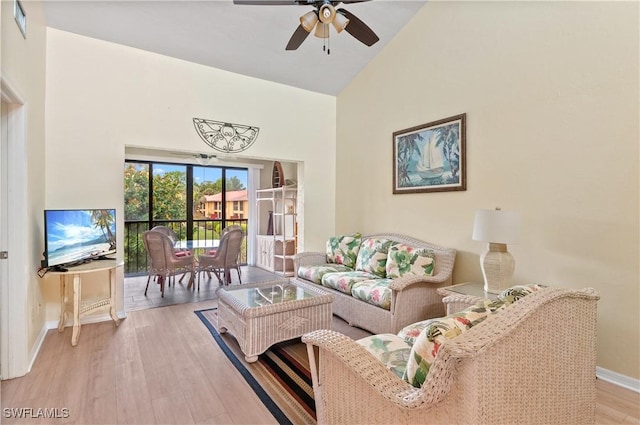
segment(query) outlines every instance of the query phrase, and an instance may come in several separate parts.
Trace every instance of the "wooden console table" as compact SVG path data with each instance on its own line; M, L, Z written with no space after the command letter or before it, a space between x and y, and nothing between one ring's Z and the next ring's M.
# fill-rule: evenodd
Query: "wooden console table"
M62 332L68 319L69 314L73 313L73 330L71 343L75 347L78 343L81 327L80 318L86 314L96 309L107 306L110 306L110 315L117 327L120 323L115 311L116 295L115 272L116 268L122 266L125 262L114 260L94 260L94 261L74 267L69 267L67 271L51 271L52 274L60 276L60 306L61 310L58 331ZM109 297L105 298L82 300L81 292L82 288L82 283L81 278L83 274L109 270ZM72 301L67 300L66 292L68 275L73 277L73 297Z

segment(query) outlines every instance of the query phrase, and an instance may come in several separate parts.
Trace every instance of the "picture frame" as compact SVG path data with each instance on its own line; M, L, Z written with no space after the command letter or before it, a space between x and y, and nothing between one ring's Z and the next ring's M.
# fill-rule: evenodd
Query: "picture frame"
M466 114L461 114L398 131L393 133L393 194L458 191L466 191Z
M15 21L19 28L22 34L23 38L27 39L26 38L26 15L23 7L19 0L14 0L14 17Z

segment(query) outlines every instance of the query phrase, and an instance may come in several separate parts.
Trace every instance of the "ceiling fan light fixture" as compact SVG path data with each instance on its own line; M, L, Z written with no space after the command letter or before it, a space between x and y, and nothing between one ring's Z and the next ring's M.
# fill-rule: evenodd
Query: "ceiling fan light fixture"
M301 25L307 32L311 32L318 21L318 17L315 11L311 11L307 13L300 17L300 21Z
M332 22L336 15L336 11L334 7L330 3L326 3L321 6L318 10L318 17L322 23L327 24Z
M314 35L319 38L329 38L329 24L321 23L323 22L318 22Z
M343 15L339 13L336 13L335 17L332 22L333 27L334 27L337 32L338 33L342 32L346 27L350 20Z
M200 154L195 155L196 161L197 161L199 165L206 166L210 165L213 163L218 162L218 159L216 155L212 155L200 153Z

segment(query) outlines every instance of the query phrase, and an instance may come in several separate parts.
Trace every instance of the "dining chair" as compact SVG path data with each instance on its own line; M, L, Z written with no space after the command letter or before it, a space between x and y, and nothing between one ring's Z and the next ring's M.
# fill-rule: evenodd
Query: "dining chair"
M221 236L228 232L232 230L239 230L242 232L244 237L244 231L241 225L231 225L223 229ZM236 271L238 275L239 282L241 283L241 269L239 265L239 263L241 252L238 253L238 257L236 260L235 266L233 267Z
M223 233L220 240L220 244L214 254L203 254L198 257L198 290L201 272L214 273L218 279L221 285L227 285L231 283L230 269L237 269L240 284L241 282L241 277L239 269L238 260L244 235L242 228L238 225L237 228L231 229ZM224 274L224 281L220 275Z
M164 296L164 290L165 282L169 282L169 279L179 272L187 273L191 273L188 286L190 288L194 281L194 275L196 268L195 258L191 255L177 256L174 247L174 245L169 236L161 232L153 230L150 230L143 233L143 242L149 258L149 275L157 276L160 286L162 297ZM150 279L149 277L145 290L146 297Z
M168 236L175 247L178 238L174 230L167 226L157 225L159 226L155 226L150 230L160 232ZM191 251L187 249L179 248L174 248L177 256L191 255Z
M227 233L232 230L239 230L243 232L242 226L238 225L232 225L225 227L221 232L221 238ZM238 256L235 267L233 267L237 272L239 280L241 284L241 269L239 265L239 261L241 253L239 253ZM214 248L214 249L209 250L208 254L213 256L216 252L218 248Z
M182 257L192 255L192 253L189 249L181 248L175 248L176 243L178 238L174 230L167 226L157 225L159 226L155 226L150 230L161 232L169 237L174 247L174 251L177 257ZM171 276L171 277L175 285L175 275ZM184 277L184 273L180 279L180 283ZM147 280L151 279L151 275L150 273Z

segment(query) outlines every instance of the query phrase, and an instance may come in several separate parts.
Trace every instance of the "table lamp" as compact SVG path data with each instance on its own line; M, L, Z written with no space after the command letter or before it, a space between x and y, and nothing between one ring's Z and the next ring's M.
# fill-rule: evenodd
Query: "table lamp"
M482 272L484 279L484 291L491 293L499 293L508 288L515 269L515 262L512 255L507 250L507 244L518 243L520 227L520 217L518 213L513 211L505 211L497 208L493 210L483 209L475 212L472 240L489 242L488 250L482 253L480 260Z

